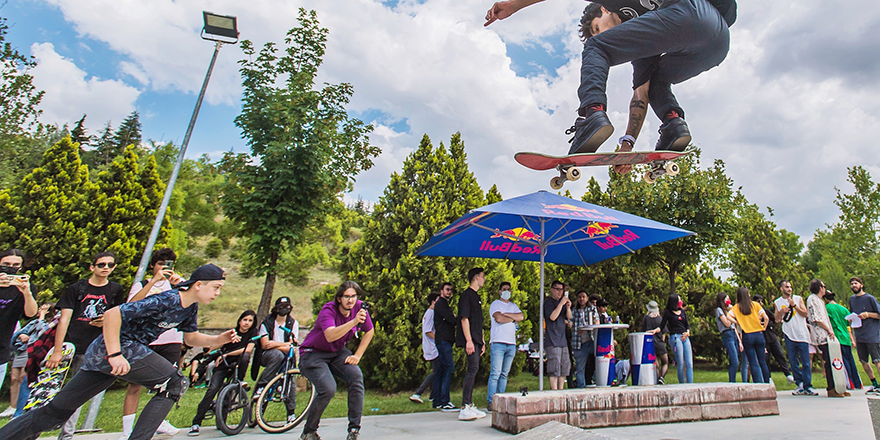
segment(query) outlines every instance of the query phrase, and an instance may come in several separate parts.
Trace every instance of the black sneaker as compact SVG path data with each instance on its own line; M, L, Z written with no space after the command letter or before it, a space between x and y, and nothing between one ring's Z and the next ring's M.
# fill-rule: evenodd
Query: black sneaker
M200 426L198 425L192 425L190 429L187 434L189 436L199 436L200 432Z
M570 140L571 146L568 154L587 153L592 153L596 151L602 143L610 137L614 130L612 125L605 111L598 110L593 112L589 117L578 117L574 125L565 132L567 134L575 134Z
M660 126L659 131L660 136L654 150L665 151L684 151L692 139L687 125L684 119L680 117L674 117L669 119Z

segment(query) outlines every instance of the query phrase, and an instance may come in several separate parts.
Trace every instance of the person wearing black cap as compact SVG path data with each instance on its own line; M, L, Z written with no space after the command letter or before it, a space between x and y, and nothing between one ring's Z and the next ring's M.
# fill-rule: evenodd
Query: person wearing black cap
M260 342L254 356L251 373L252 378L256 378L258 369L261 365L265 367L257 382L255 395L259 395L267 383L276 376L289 352L298 342L299 323L290 314L292 310L291 302L289 297L284 296L278 298L270 314L265 319L259 328ZM289 387L290 398L286 401L295 405L295 387ZM288 407L288 416L294 416L295 406Z
M88 346L81 369L46 406L31 411L15 419L0 429L0 438L7 440L23 440L37 437L41 432L56 429L78 408L92 397L110 387L118 378L153 389L156 393L143 410L131 435L131 440L150 440L172 407L186 390L187 382L179 370L147 346L161 333L170 328L178 328L184 332L184 341L191 346L216 346L239 340L235 330L231 329L219 335L211 336L199 333L197 326L198 303L208 304L216 298L225 282L223 270L211 263L197 268L189 280L178 284L175 289L153 295L140 301L127 303L111 308L104 313L103 333Z

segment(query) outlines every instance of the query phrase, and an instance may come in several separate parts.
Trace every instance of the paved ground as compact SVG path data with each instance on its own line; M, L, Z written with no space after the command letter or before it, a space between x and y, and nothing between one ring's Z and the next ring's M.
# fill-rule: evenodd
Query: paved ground
M745 440L755 439L792 440L845 438L849 440L874 440L865 394L858 390L852 398L832 399L822 396L792 396L787 390L777 394L781 414L777 416L689 423L650 425L631 427L597 429L592 431L621 440L709 440L716 439ZM364 417L361 439L408 440L412 439L427 440L514 439L511 435L494 430L488 417L474 422L458 422L456 413L431 412L414 414ZM325 440L344 439L347 420L338 418L323 420L319 433ZM257 429L245 429L235 440L270 440L276 438ZM118 434L77 435L74 440L118 440ZM228 438L212 427L204 427L198 439ZM297 438L302 430L298 428L277 438ZM188 438L184 429L172 439L179 440Z

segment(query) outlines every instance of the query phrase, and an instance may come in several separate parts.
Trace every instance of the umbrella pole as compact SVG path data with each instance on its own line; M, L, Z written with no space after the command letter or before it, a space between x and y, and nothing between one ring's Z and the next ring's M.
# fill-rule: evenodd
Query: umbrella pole
M544 222L541 220L541 238L542 242L540 245L540 276L539 317L540 326L539 324L539 391L543 391L544 387L544 303L544 274L545 257L546 247L543 241L545 238Z

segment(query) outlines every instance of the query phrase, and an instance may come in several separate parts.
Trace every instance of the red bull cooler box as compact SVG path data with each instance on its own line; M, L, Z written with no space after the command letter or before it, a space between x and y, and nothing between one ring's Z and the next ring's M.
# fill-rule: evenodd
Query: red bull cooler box
M641 332L633 332L628 335L631 355L631 371L632 385L636 386L657 385L656 365L655 364L656 358L654 350L654 338L653 334Z
M613 331L616 329L622 329L630 327L626 324L613 324L605 324L589 325L585 327L595 331L594 344L594 351L596 360L595 371L596 385L599 387L610 387L616 378L615 367L615 356Z

